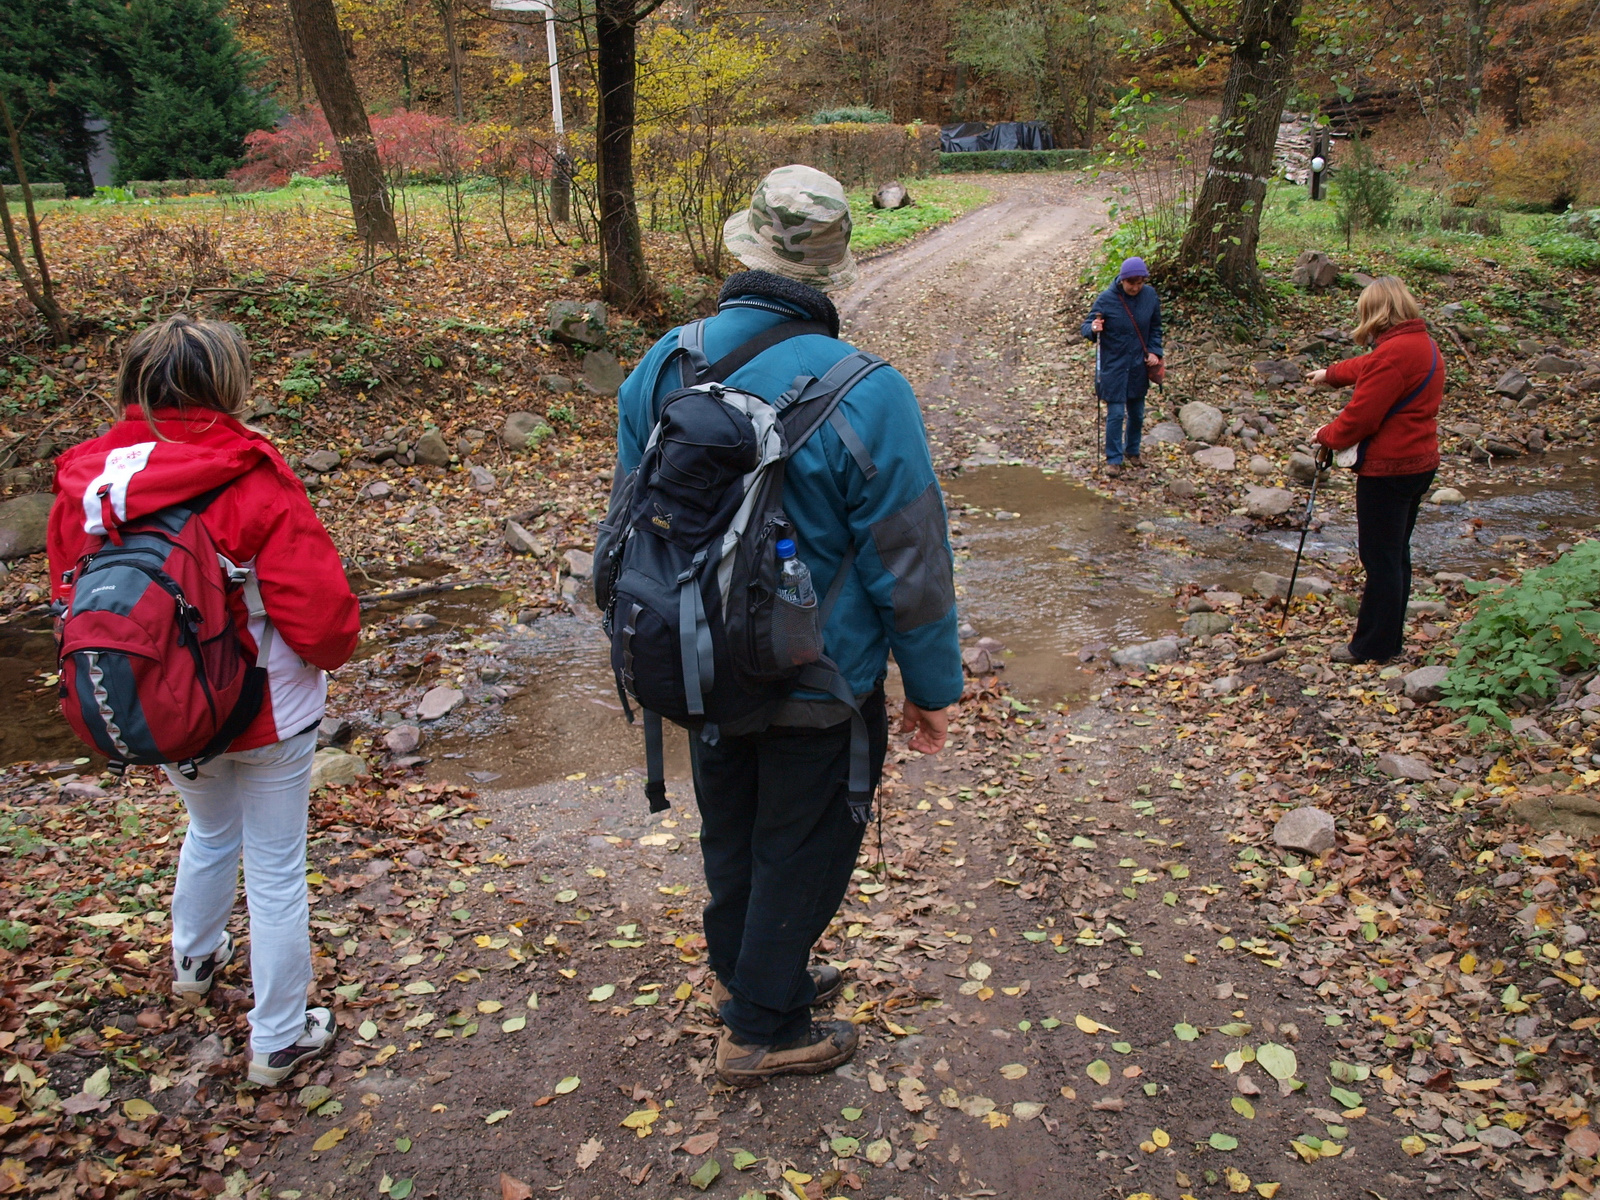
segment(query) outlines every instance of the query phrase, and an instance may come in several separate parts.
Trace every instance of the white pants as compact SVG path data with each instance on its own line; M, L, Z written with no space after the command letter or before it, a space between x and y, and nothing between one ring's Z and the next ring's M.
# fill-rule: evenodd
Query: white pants
M282 741L252 750L221 755L200 767L198 777L191 781L169 767L166 773L187 807L190 823L181 848L172 908L173 958L199 958L218 950L235 903L241 850L249 915L250 964L255 1006L250 1013L252 1052L263 1056L292 1045L303 1032L308 988L312 980L307 883L305 871L310 773L317 740L314 728Z

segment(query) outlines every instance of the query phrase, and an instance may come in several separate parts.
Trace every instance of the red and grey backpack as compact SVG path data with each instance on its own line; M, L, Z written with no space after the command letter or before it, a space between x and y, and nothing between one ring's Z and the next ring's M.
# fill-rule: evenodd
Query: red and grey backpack
M120 523L108 501L101 504L106 536L63 579L73 589L57 624L61 709L77 736L108 758L118 773L128 764L173 764L187 778L194 778L200 763L224 751L257 715L264 699L270 623L253 664L246 659L228 601L233 589L243 589L251 615L264 615L254 574L221 555L199 516L223 489L219 488L198 498Z

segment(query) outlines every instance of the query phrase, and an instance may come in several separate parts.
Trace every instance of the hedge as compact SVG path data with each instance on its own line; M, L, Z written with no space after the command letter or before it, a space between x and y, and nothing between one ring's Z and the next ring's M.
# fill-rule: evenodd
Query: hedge
M938 126L919 124L912 125L843 123L827 125L738 126L720 131L736 154L757 177L776 167L799 162L831 174L847 188L876 186L894 178L921 177L933 173L938 164ZM668 165L682 161L682 134L666 129L640 130L641 173L648 176L654 163Z
M122 189L130 192L137 198L166 198L211 193L222 195L234 194L239 186L233 179L219 179L202 179L151 181L129 181L121 185Z
M60 200L65 198L65 184L59 183L42 182L29 184L34 200ZM21 185L3 184L5 197L9 201L23 201L23 196Z
M1093 151L1085 149L1057 149L1053 150L1004 150L965 152L939 152L938 157L938 169L942 172L1005 172L1074 169L1085 165L1093 159Z

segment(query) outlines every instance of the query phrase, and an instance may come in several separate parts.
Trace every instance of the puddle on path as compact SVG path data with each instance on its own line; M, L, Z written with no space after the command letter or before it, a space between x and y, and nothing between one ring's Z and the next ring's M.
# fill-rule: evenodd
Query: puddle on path
M957 574L962 618L982 635L996 637L1012 652L1005 667L1008 680L1021 697L1046 702L1086 696L1095 677L1083 668L1077 653L1085 646L1115 646L1160 636L1178 628L1172 597L1176 587L1187 582L1245 586L1256 571L1288 568L1282 550L1170 517L1153 517L1159 549L1152 552L1133 528L1141 515L1100 497L1072 478L1022 466L991 466L965 472L945 484L957 545L970 553Z
M992 466L963 473L945 483L958 547L966 552L957 574L962 620L1008 646L1007 677L1020 696L1047 703L1086 696L1096 678L1083 670L1077 652L1086 645L1114 646L1161 635L1178 626L1171 593L1184 582L1245 587L1258 570L1288 571L1296 536L1283 530L1254 541L1171 517L1149 516L1157 532L1141 536L1132 527L1147 514L1110 502L1069 478L1022 466ZM522 691L500 707L473 706L474 717L457 728L438 731L426 745L429 775L504 788L643 771L642 732L624 722L609 667L608 650L593 609L515 627L499 593L474 589L384 607L431 612L441 624L400 639L409 660L421 662L429 646L471 638L497 645L472 659L475 670L491 663ZM1556 544L1595 524L1600 465L1573 461L1560 480L1466 486L1467 504L1452 508L1424 507L1415 541L1417 561L1428 570L1451 569L1486 576L1504 560L1493 544L1503 537ZM77 758L83 751L56 709L53 689L37 690L53 668L54 646L46 618L0 626L0 755L6 761ZM1307 543L1312 552L1353 547L1354 522L1339 518ZM681 731L668 728L668 778L679 781L688 777L687 743Z

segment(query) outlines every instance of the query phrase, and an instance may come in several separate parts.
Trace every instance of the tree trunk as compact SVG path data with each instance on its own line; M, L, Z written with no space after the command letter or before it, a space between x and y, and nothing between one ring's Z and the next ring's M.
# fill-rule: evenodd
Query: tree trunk
M1243 0L1230 69L1222 96L1221 113L1204 182L1181 243L1175 265L1180 273L1212 275L1229 292L1245 296L1259 290L1260 278L1256 259L1261 212L1269 181L1280 116L1292 79L1293 59L1302 0Z
M370 248L379 243L396 246L398 239L391 200L386 187L368 117L350 67L332 0L289 0L297 38L319 100L336 141L350 197L357 233Z
M638 18L633 0L596 0L596 70L598 90L597 152L600 234L605 299L626 309L639 309L651 299L652 289L642 249L642 238L636 204L633 165L633 139L635 115L636 35Z
M438 0L437 7L441 18L449 65L455 118L458 123L465 121L462 82L462 69L455 22L455 0Z

